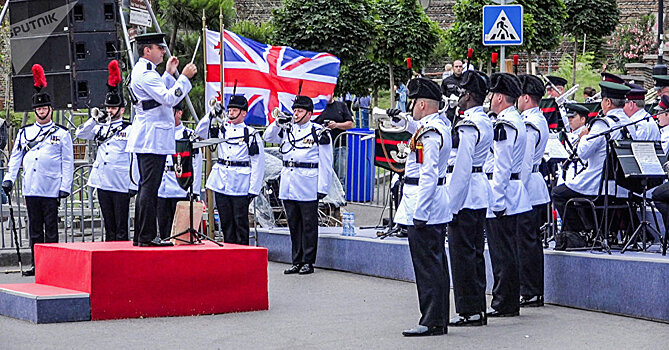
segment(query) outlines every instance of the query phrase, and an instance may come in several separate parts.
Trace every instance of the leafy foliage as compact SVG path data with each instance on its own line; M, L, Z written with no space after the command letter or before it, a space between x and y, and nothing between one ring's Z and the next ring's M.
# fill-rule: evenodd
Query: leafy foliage
M473 52L472 63L487 62L490 58L492 52L496 51L494 47L486 46L482 45L482 18L483 6L494 4L488 0L459 0L453 7L453 12L455 16L455 22L453 26L446 31L446 39L449 48L448 53L453 60L466 58L468 48L473 48Z
M257 41L257 42L269 44L272 32L272 28L269 22L257 24L251 21L247 20L243 20L235 23L230 28L231 31L237 34L250 39Z
M589 37L604 37L610 35L616 28L619 22L620 12L617 6L617 0L591 0L587 1L579 0L563 0L567 11L567 17L564 28L566 32L578 38L583 37L584 33Z
M609 39L608 44L612 46L615 54L614 56L615 62L621 70L625 63L636 62L642 62L643 56L650 53L655 49L657 44L654 31L655 23L655 18L651 15L645 15L635 20L633 23L617 27L611 38Z
M543 51L547 51L555 49L561 43L563 24L567 16L566 8L564 4L563 0L519 0L516 2L524 7L524 45L519 48L519 50L537 54Z
M321 51L336 55L344 65L354 61L362 54L366 53L372 44L374 37L374 23L371 15L372 7L370 0L284 0L283 6L273 11L272 25L274 29L271 40L275 45L287 45L299 50Z

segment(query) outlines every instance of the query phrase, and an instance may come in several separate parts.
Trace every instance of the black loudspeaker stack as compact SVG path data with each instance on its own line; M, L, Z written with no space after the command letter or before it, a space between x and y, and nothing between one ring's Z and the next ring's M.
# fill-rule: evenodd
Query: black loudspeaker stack
M43 66L47 81L47 91L52 97L54 109L78 109L103 106L107 88L107 66L112 59L120 59L121 46L117 32L119 25L117 2L113 0L10 0L9 11L11 39L12 85L15 111L32 111L31 100L34 89L31 69L34 63Z

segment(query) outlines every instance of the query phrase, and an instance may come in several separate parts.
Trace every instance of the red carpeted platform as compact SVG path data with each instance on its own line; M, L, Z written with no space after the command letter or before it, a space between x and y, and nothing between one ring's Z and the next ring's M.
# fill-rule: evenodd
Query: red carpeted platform
M90 294L91 320L146 317L179 316L263 310L268 309L267 249L229 244L221 247L209 242L201 245L153 248L132 247L132 242L98 242L94 243L69 243L36 245L36 283L80 291Z

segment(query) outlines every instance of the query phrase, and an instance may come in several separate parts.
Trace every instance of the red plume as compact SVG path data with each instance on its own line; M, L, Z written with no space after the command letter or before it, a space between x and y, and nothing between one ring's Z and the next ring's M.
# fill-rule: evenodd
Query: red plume
M32 70L34 81L34 87L38 89L46 88L47 84L47 83L43 67L42 66L38 64L34 64L32 68Z
M118 61L117 60L113 60L109 63L108 68L109 74L108 81L108 85L111 86L117 86L121 81L121 74Z

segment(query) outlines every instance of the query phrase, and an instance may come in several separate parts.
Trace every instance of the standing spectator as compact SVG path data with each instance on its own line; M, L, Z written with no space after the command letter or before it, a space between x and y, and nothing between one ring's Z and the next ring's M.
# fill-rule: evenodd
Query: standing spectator
M583 91L585 103L597 102L595 96L597 93L596 89L592 87L588 86L589 87L585 87Z
M353 105L356 112L356 127L369 128L369 112L371 104L371 95L361 97L357 97Z
M441 84L441 88L442 94L448 98L452 95L459 96L458 87L462 80L463 64L461 60L455 60L453 63L453 74L447 77L443 80ZM453 120L454 114L455 116L456 106L447 108L447 115L449 120Z
M334 170L343 185L347 169L347 156L348 150L345 138L338 140L338 136L345 131L353 128L353 117L346 104L338 101L334 101L333 96L330 94L328 103L325 109L313 122L320 124L329 129L332 139L334 150Z
M444 68L444 72L442 74L442 79L445 79L453 74L453 65L451 64L446 64Z
M406 87L402 82L399 87L396 91L397 91L396 96L397 94L397 103L396 108L400 110L402 112L406 112L407 110L407 105L406 107L407 99L407 91Z

